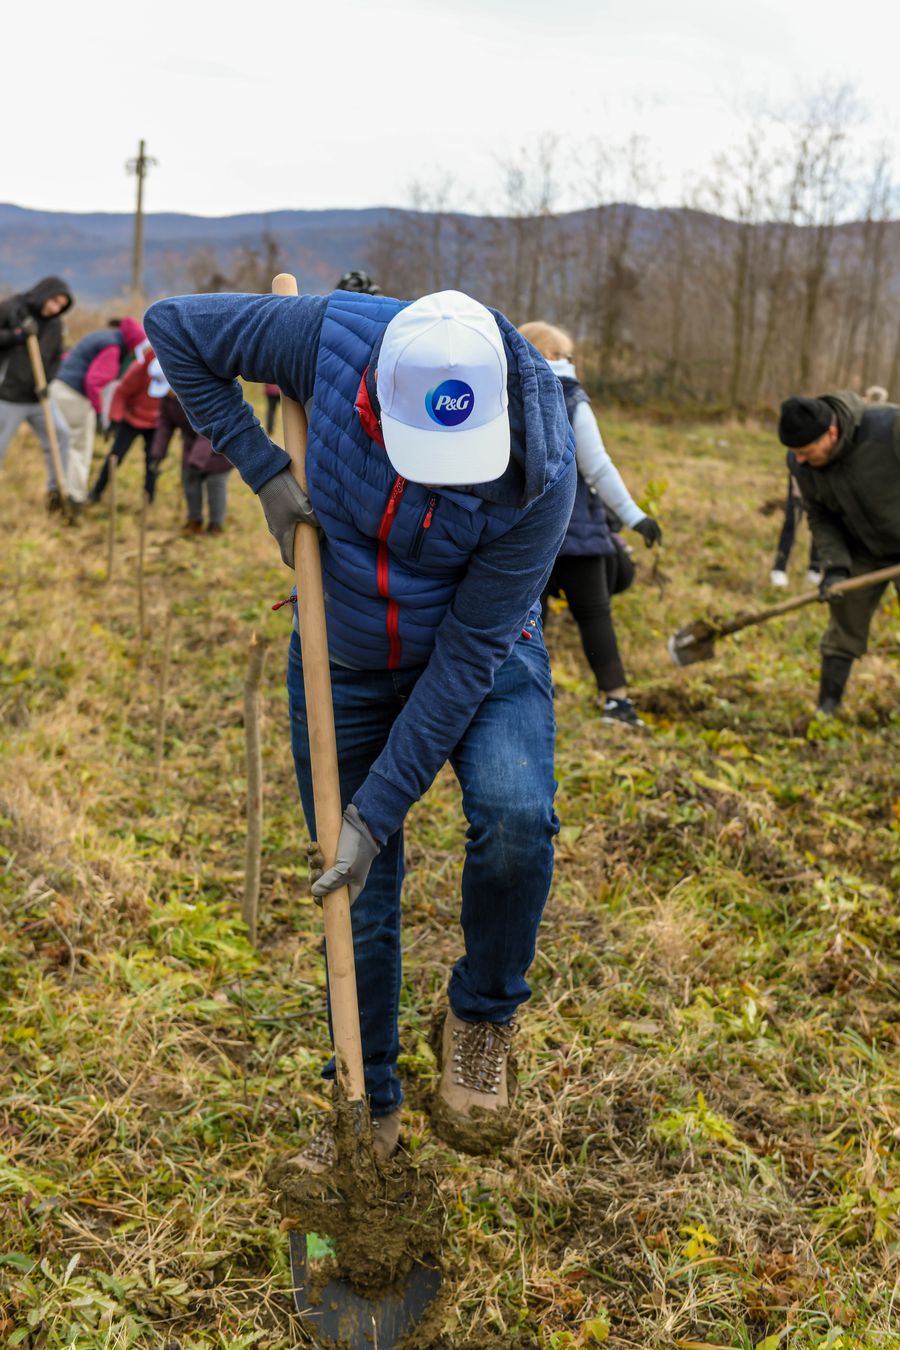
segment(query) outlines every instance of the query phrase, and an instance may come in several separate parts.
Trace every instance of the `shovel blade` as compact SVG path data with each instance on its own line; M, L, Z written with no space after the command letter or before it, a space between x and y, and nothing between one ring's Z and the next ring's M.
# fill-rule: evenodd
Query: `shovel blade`
M701 620L683 627L668 639L667 647L671 660L676 666L683 667L713 658L715 654L715 632Z
M416 1263L396 1287L379 1296L369 1297L359 1294L347 1280L337 1277L328 1280L317 1292L318 1303L311 1305L310 1298L313 1284L306 1235L293 1230L289 1234L290 1259L295 1307L305 1326L323 1345L342 1350L390 1350L414 1330L433 1302L441 1285L441 1272Z

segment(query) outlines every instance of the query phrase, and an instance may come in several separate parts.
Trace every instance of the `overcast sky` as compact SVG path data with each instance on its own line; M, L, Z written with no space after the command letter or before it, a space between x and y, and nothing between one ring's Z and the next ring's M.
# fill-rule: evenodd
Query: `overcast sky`
M900 127L895 13L889 4L860 0L850 6L827 0L509 0L241 0L201 6L184 0L127 3L13 0L2 8L4 133L0 162L0 200L37 208L130 211L134 188L123 167L142 136L158 163L147 183L146 208L214 215L274 209L408 205L411 180L456 181L472 208L500 206L498 163L545 132L558 134L568 152L595 136L619 144L635 133L646 136L660 203L678 201L684 183L698 177L741 130L741 107L759 96L775 103L828 81L853 81L869 103L873 128L895 136ZM575 201L575 166L569 166L566 205Z

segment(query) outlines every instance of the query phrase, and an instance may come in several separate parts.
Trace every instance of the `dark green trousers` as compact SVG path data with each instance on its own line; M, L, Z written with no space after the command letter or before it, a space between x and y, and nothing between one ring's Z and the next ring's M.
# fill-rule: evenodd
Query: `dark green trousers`
M856 658L866 654L870 624L890 583L885 582L847 595L831 606L829 622L820 644L821 654ZM867 555L858 555L853 558L851 576L858 576L900 562L900 557L892 559L877 559ZM893 583L900 598L900 580Z

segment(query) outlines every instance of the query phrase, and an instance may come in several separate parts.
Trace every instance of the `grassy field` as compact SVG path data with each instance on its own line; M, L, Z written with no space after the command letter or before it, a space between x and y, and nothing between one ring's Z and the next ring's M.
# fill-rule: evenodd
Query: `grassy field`
M547 626L558 694L561 833L556 874L518 1049L525 1130L505 1157L480 1161L448 1150L430 1134L426 1105L436 1077L427 1031L458 949L457 896L463 837L456 782L445 774L410 817L403 1024L407 1148L441 1174L449 1293L440 1348L577 1347L889 1350L900 1347L900 923L896 901L900 871L900 619L895 602L876 619L873 651L854 674L843 720L825 726L814 721L820 607L722 643L717 661L677 672L667 662L664 637L686 619L763 602L777 520L759 509L784 488L781 454L768 434L723 426L658 427L611 415L603 431L633 490L660 495L666 545L654 576L642 544L638 586L615 609L635 697L654 725L646 738L601 727L571 620L558 613ZM45 517L39 453L24 439L0 475L0 1342L29 1350L272 1349L308 1344L292 1317L284 1239L261 1180L269 1158L302 1142L323 1096L318 1074L326 1044L320 916L307 895L304 833L290 763L283 678L290 611L269 609L290 587L253 496L234 479L228 531L221 539L181 539L181 496L170 464L152 514L147 553L147 639L137 634L138 451L124 466L117 577L105 585L105 509L69 530ZM248 946L239 919L244 849L243 679L252 631L272 639L265 679L265 849L260 951ZM172 654L163 761L155 764L166 609L172 614Z

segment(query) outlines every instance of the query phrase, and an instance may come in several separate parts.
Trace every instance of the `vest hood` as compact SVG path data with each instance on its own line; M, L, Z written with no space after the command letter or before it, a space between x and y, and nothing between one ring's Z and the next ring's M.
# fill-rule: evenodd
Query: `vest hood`
M62 294L66 297L66 303L59 315L66 312L73 305L73 297L67 283L57 276L48 276L38 282L29 290L23 293L24 302L31 313L36 317L40 316L41 306L51 297Z

